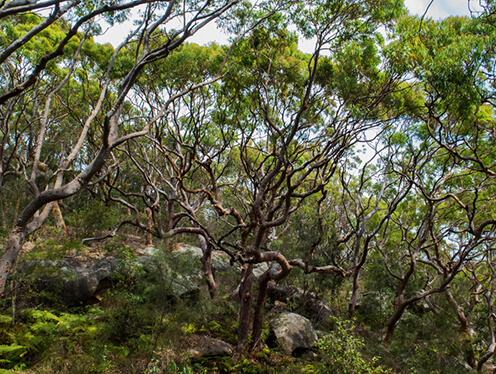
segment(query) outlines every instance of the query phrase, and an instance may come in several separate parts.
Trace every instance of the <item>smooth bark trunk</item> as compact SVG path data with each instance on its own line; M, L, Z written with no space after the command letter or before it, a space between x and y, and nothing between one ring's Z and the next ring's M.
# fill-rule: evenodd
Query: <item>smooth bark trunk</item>
M10 274L12 270L16 260L21 250L23 245L26 238L26 228L15 226L12 230L9 236L6 246L5 250L0 260L0 295L3 299L5 290L7 279Z
M99 153L91 164L75 178L65 185L58 188L49 189L41 193L29 203L19 215L13 228L7 240L7 244L3 253L0 259L0 295L4 295L7 279L12 270L14 263L18 256L27 237L39 229L52 209L52 203L73 195L80 191L83 186L90 181L95 174L103 168L106 159L109 153L109 149L101 149ZM41 215L38 211L43 208Z
M396 309L395 311L388 321L386 327L386 334L384 340L386 344L390 343L391 340L394 333L397 322L399 321L403 314L407 306L407 304L405 303L401 303Z
M212 270L211 261L212 250L206 239L201 235L199 235L200 249L201 247L203 255L200 262L202 262L204 275L207 285L211 299L213 299L217 296L218 292L218 287L215 281Z
M355 311L358 300L359 286L359 274L361 266L359 268L357 263L355 267L353 279L352 294L352 295L349 302L348 314L348 318L352 320Z
M67 230L67 229L59 204L56 202L55 202L52 210L55 214L57 222L56 225L56 227L62 229L65 233Z
M145 212L147 216L147 225L150 230L152 229L154 225L153 218L152 210L150 208L146 208ZM146 235L146 246L149 247L153 245L153 237L151 232L147 232Z

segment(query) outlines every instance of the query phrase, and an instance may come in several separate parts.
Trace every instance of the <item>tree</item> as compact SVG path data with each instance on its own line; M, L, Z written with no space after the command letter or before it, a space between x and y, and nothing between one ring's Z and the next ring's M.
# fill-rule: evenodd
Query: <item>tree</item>
M491 95L485 72L494 59L494 46L486 39L493 31L478 20L452 18L436 23L430 20L406 18L398 24L398 40L390 44L388 54L390 63L397 71L414 76L414 82L401 100L406 111L404 132L410 135L401 141L411 149L397 161L396 171L412 181L418 194L414 200L417 205L409 209L417 215L411 222L399 217L393 220L403 233L402 241L409 244L410 250L397 253L397 272L393 271L390 263L387 271L401 282L397 292L395 311L388 322L385 340L390 341L395 326L406 307L433 293L442 292L462 270L465 263L481 255L485 244L492 241L495 221L491 214L492 209L488 203L493 193L491 178L493 166L486 157L492 153L491 140L487 133L487 124L493 121L492 110L488 111L487 97ZM415 273L429 281L424 287L416 292L408 291L410 279ZM387 262L391 255L382 251Z
M119 12L145 5L138 26L120 46L107 59L103 69L105 73L91 111L84 113L85 119L77 140L70 151L65 152L58 159L58 164L53 166L54 170L43 186L38 186L33 179L31 184L33 197L25 206L16 219L0 262L0 293L4 292L6 280L26 238L41 226L51 210L54 202L74 195L91 182L95 176L105 174L113 149L129 139L146 135L157 117L148 119L145 112L131 114L127 99L133 92L134 84L145 66L166 58L187 39L209 22L218 18L236 5L240 1L226 1L213 4L209 1L188 3L183 7L176 1L144 1L110 3L102 2L81 4L77 2L70 3L72 12L65 30L46 54L35 56L34 61L26 65L27 74L19 70L19 83L9 78L7 85L3 87L0 102L2 106L2 127L10 130L17 121L12 115L22 108L26 114L29 108L16 106L25 102L34 84L44 81L44 75L63 61L70 66L79 64L78 53L73 57L64 57L68 44L81 28L87 27L89 31L97 16L108 15L111 22L118 20ZM17 51L24 51L22 45L36 37L38 30L45 30L50 23L39 17L28 33L28 37L19 39L13 34L10 39L4 38L5 50L10 52L1 65L3 73L12 65L12 54ZM61 1L16 7L9 3L3 6L3 15L22 22L23 16L33 9L48 8L59 14ZM86 151L90 129L95 135L95 147L88 159L80 163L78 170L69 176L66 172L77 156ZM46 126L42 123L36 133L36 141L31 137L31 142L36 144L33 160L33 171L38 167L44 146ZM68 79L58 82L61 88L52 91L54 95L73 81L79 79L69 69ZM50 118L49 100L43 109L46 113L45 123L57 123L57 117ZM179 27L169 30L169 22L175 19L181 19ZM135 43L136 55L130 55L126 47L131 43ZM164 36L162 44L154 44L158 34ZM162 105L162 112L166 111L174 97ZM178 96L195 88L190 87L174 95ZM12 138L20 141L20 134L9 134ZM126 16L121 12L120 17Z
M286 278L292 268L291 261L281 252L271 250L271 241L309 197L323 193L326 185L337 169L340 159L346 156L365 130L383 125L387 119L382 101L396 87L393 77L379 72L375 29L383 22L388 22L401 10L395 2L385 2L379 13L371 2L314 2L304 4L296 2L283 13L270 12L266 22L238 43L233 53L229 71L214 85L186 95L154 126L152 146L134 140L123 151L139 171L145 186L140 192L120 191L126 205L133 198L132 208L138 218L138 200L146 202L154 217L153 229L134 220L140 227L161 237L186 232L200 236L206 245L223 250L242 265L243 273L237 292L240 300L240 322L238 344L241 349L247 344L251 329L251 348L260 347L263 316L268 283ZM318 36L313 55L304 55L296 49L296 34L286 31L291 18L288 14L294 15L292 21L308 36ZM160 108L162 87L144 82L140 94L151 107ZM255 279L253 273L254 266L266 262L270 267L258 280L258 294L255 308L252 304ZM188 82L196 75L196 68L187 68L187 74L178 78L177 84ZM162 72L149 71L155 83ZM114 180L111 187L116 191L122 181ZM330 56L321 56L323 50L330 50ZM174 65L166 74L176 74ZM142 150L139 156L133 150L137 147ZM166 220L159 224L160 215ZM299 267L303 261L294 260Z

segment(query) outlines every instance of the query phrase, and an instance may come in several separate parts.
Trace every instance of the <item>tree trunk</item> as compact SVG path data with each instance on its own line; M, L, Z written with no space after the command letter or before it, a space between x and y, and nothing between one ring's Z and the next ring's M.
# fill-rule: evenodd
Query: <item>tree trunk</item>
M19 254L26 238L40 228L51 211L53 206L53 202L69 197L79 192L84 184L88 183L96 173L102 169L110 151L105 148L101 148L98 154L90 165L84 170L79 175L63 186L43 191L38 196L31 200L28 204L18 216L14 227L9 236L5 250L0 259L0 295L4 294L7 279L12 269L13 265ZM40 215L39 211L40 209L44 209Z
M360 268L357 263L355 266L353 279L352 294L352 295L349 302L348 314L348 318L352 320L354 313L358 299L359 287L359 276Z
M153 216L152 211L150 208L146 208L145 211L145 212L147 216L147 225L150 230L152 229L154 225L153 220ZM153 245L153 237L151 232L146 232L146 246L149 247Z
M9 236L6 246L5 250L0 259L0 295L3 299L5 290L7 279L10 273L26 239L26 228L17 226L12 229L12 230Z
M268 284L270 280L270 270L267 270L259 279L259 285L258 296L254 314L253 322L252 341L252 351L257 351L261 348L261 343L264 314L265 307L267 295Z
M384 343L389 344L391 340L394 333L397 322L398 322L405 310L408 305L407 303L400 303L393 314L388 321L386 327L386 334L384 339Z
M58 202L55 202L52 210L55 214L57 222L56 227L59 228L63 229L64 232L68 231L61 211Z
M250 324L251 320L252 304L252 294L253 272L253 264L245 264L245 269L242 280L241 279L239 292L240 298L239 324L238 339L238 349L243 348L247 344L248 340Z
M211 299L213 299L217 296L218 292L218 287L216 283L212 272L211 261L211 252L212 254L211 246L204 237L205 236L199 235L200 249L201 247L203 255L200 262L202 262L204 275L208 288Z
M463 347L465 355L467 362L471 368L475 368L477 363L476 360L474 350L473 351L472 339L469 328L469 323L462 308L458 304L449 290L445 290L445 294L450 305L456 314L460 325L460 333Z

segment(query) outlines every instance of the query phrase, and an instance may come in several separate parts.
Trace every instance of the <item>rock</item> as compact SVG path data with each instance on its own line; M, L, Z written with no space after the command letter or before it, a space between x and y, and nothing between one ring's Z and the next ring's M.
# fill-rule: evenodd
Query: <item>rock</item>
M152 257L140 256L137 260L159 283L163 285L163 292L168 296L180 298L196 294L200 291L200 285L202 281L202 274L200 258L201 256L201 249L190 246L182 246L177 251L171 252L156 250Z
M282 313L273 320L270 325L275 335L277 343L283 352L291 356L296 351L311 349L318 339L315 331L310 321L306 318L295 313Z
M269 264L265 262L261 262L263 263L256 264L254 267L253 271L253 275L257 278L258 278L269 269Z
M188 352L193 358L198 357L228 356L232 355L234 350L232 345L221 340L208 337L202 337L201 343L189 350Z
M185 244L180 244L182 245L179 245L177 250L174 251L172 256L176 258L178 258L184 256L188 256L192 258L196 258L199 260L203 255L201 248Z
M138 253L144 256L152 256L159 252L159 249L156 248L152 246L150 246L138 251Z
M72 263L68 260L46 261L26 261L19 266L18 272L21 279L31 279L31 286L40 292L45 290L59 298L59 301L68 306L72 306L84 304L91 304L99 301L99 294L105 289L110 288L112 284L108 281L108 277L112 275L118 268L118 260L112 257L86 263Z
M87 267L78 267L72 266L66 263L60 268L63 282L61 294L62 302L66 305L71 306L86 303L94 303L99 301L98 293L104 288L109 288L107 282L103 282L107 285L102 286L101 282L117 270L118 266L116 259L112 257L99 260Z
M61 294L62 302L66 305L71 306L85 303L92 298L95 293L99 283L98 279L90 269L80 268L74 268L65 266L61 268L62 274L62 280L63 282Z
M220 251L212 251L212 270L215 272L221 272L231 270L236 270L237 268L230 263L231 257L224 252Z

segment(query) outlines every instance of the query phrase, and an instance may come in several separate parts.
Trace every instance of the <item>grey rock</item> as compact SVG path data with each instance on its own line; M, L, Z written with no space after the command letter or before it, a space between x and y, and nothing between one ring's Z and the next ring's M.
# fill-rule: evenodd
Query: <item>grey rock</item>
M33 280L32 286L39 290L47 290L52 294L57 295L62 303L68 306L73 306L88 303L93 303L98 301L97 294L104 288L103 283L105 283L105 288L110 288L109 282L101 282L112 275L117 269L119 265L115 258L110 257L103 259L85 263L71 261L70 259L64 260L59 260L37 261L31 260L23 262L19 267L18 272L23 280L24 276L29 276Z
M254 267L253 271L253 275L258 278L259 277L269 269L269 264L265 262L261 262L263 263L256 264Z
M230 256L225 253L221 251L213 251L212 254L212 270L215 272L221 272L231 270L236 270L237 268L235 266L231 265L230 260L231 260Z
M226 356L231 356L234 350L233 346L221 340L208 337L204 337L201 342L201 345L192 348L188 352L193 358L198 357L203 357Z
M151 257L141 256L137 259L149 272L159 279L164 284L164 288L163 292L168 296L177 297L184 297L199 292L199 288L202 278L202 274L200 258L201 249L189 246L181 246L180 249L172 253L162 250L157 250Z
M292 355L296 350L307 349L311 349L318 339L315 331L310 321L306 318L295 313L282 313L273 320L270 324L280 348L285 354Z
M64 304L71 306L86 303L93 303L98 301L97 292L101 290L100 284L102 280L108 277L117 270L118 266L116 258L107 258L97 261L87 267L81 266L72 266L65 262L60 268L60 272L62 283L61 297Z

